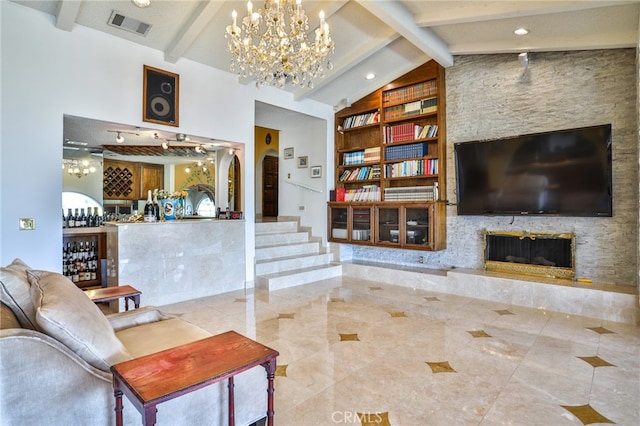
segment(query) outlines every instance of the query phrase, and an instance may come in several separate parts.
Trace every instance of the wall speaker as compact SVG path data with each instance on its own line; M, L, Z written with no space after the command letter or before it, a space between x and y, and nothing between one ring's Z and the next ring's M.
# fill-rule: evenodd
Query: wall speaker
M179 75L145 65L144 66L143 101L143 121L179 127Z

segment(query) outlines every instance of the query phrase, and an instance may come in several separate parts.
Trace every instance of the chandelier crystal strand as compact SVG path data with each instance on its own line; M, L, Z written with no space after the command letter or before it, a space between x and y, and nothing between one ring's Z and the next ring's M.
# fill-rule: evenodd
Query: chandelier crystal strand
M283 87L288 83L292 85L313 88L312 78L323 77L325 66L329 71L333 68L330 58L334 50L334 44L323 12L320 12L320 25L315 31L315 39L312 43L306 36L309 31L308 18L301 4L301 0L265 0L263 8L254 13L252 1L247 2L247 13L238 26L238 16L235 9L232 14L232 24L227 26L225 36L228 43L228 49L232 56L230 69L244 78L255 78L257 87L264 85Z

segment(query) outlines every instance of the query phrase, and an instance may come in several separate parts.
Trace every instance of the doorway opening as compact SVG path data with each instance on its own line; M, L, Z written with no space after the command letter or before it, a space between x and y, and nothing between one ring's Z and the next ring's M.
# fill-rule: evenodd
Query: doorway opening
M268 155L264 157L262 165L262 214L263 220L272 220L277 219L278 213L278 169L279 161L278 157Z

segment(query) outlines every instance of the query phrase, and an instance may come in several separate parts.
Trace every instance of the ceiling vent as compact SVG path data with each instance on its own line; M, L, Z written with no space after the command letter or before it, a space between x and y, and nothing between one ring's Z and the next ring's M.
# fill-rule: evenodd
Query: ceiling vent
M146 36L148 32L151 27L151 24L148 24L133 18L127 17L113 10L110 17L108 21L108 25L130 32L138 34L144 36Z

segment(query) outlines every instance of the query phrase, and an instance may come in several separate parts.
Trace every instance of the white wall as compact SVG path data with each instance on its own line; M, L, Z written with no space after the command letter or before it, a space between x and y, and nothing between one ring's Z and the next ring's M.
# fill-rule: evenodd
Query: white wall
M68 114L150 128L167 129L141 121L142 71L145 64L180 74L180 132L244 143L242 171L244 206L246 217L246 240L247 280L253 280L254 226L254 108L255 100L300 112L328 121L327 127L332 126L333 111L331 106L309 101L296 102L288 93L267 87L256 90L254 85L240 85L236 76L183 59L174 64L164 62L163 52L149 49L121 39L79 26L68 32L55 29L54 17L5 0L1 4L1 92L2 96L0 180L0 263L5 266L17 256L37 268L59 271L62 240L60 221L62 182L61 172L63 115ZM25 217L36 218L36 231L18 231L18 220ZM36 173L27 172L23 165L27 158Z

